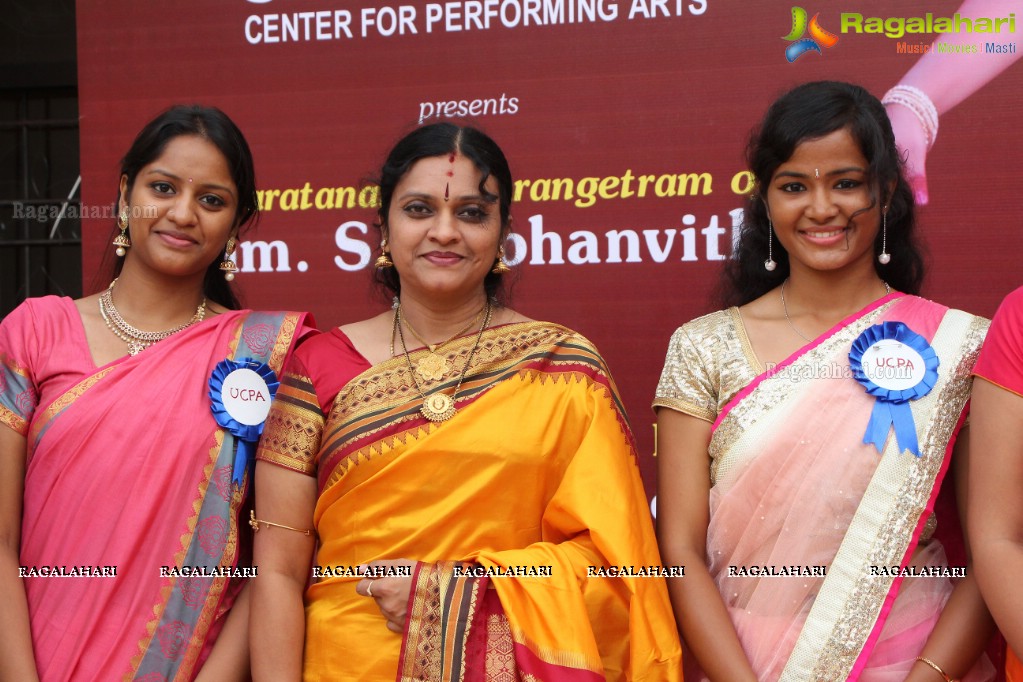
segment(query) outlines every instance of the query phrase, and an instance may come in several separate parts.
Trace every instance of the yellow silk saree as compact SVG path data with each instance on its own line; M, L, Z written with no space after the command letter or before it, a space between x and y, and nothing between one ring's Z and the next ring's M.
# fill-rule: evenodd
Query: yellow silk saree
M356 576L336 575L315 579L306 594L305 680L681 680L680 648L663 578L610 576L609 567L660 565L631 435L608 368L590 343L569 330L549 323L529 322L501 326L485 331L457 396L455 417L435 424L419 412L423 399L412 382L404 356L370 367L338 330L308 344L282 385L263 438L259 458L318 477L319 495L314 517L319 544L313 568L353 567L376 560L406 558L417 562L404 635L389 632L375 602L355 593ZM474 334L445 346L450 372L426 390L452 392L476 339ZM424 349L409 356L413 364L430 352Z

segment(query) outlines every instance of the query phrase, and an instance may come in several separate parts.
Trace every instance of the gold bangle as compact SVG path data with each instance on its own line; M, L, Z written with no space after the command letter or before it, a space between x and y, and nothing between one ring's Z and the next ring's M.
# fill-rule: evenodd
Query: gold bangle
M309 537L313 532L309 529L300 529L285 525L262 520L256 518L254 510L250 510L250 517L249 524L257 533L260 529L260 523L268 527L273 526L301 533Z
M953 678L946 674L944 670L934 662L929 659L919 655L916 660L924 663L932 668L942 677L945 682L956 682Z

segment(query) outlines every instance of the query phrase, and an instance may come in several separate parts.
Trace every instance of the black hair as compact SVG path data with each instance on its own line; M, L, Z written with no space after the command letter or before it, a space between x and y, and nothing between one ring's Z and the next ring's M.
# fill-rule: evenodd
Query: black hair
M778 167L791 157L800 143L826 136L840 129L848 129L867 161L872 203L863 211L878 205L887 206L887 252L892 256L889 264L873 261L878 275L894 289L918 295L925 275L921 248L916 239L913 194L905 176L889 119L880 101L860 86L842 82L820 81L800 85L781 96L771 105L759 127L752 133L746 152L747 162L755 183L755 189L747 199L735 255L726 265L720 289L724 305L742 305L755 299L781 284L790 274L789 256L776 238L772 247L776 270L767 272L764 263L768 254L769 228L766 195L771 180ZM879 229L874 246L875 256L882 252L882 233Z
M127 190L129 194L139 172L163 153L169 143L177 137L191 135L198 136L214 145L224 156L232 179L238 191L238 203L234 223L239 235L244 227L255 224L258 217L258 205L253 158L249 147L241 131L227 115L217 108L198 105L175 105L165 111L144 126L121 161L121 175L127 177ZM208 265L204 278L203 289L205 297L229 309L237 309L241 306L235 294L219 269L220 257ZM124 260L117 258L112 266L114 278L119 275Z
M380 198L377 229L384 230L396 186L415 163L421 159L455 153L461 154L471 160L481 173L479 191L486 200L498 204L502 237L510 224L510 207L513 190L512 176L506 157L494 140L478 129L468 126L460 126L447 122L442 122L420 127L403 137L390 151L380 171L378 179ZM393 295L400 294L400 277L395 267L376 269L375 280ZM488 297L500 300L504 294L503 275L489 271L484 280L484 287ZM499 189L496 196L486 189L485 185L490 177L494 178Z

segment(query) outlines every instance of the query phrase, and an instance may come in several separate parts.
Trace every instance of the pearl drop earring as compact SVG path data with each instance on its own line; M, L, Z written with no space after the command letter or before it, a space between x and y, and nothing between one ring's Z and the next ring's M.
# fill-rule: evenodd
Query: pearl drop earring
M887 211L887 207L885 207L882 216L882 248L881 252L878 256L878 260L880 264L885 265L889 264L891 260L891 256L886 249L886 233Z
M772 272L776 269L777 265L773 258L773 225L769 218L769 248L768 257L764 264L765 270Z

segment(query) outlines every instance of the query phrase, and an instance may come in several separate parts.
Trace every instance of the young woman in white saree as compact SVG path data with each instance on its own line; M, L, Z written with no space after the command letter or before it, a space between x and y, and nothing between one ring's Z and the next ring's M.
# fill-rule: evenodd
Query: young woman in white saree
M748 162L756 181L724 289L732 307L689 322L673 335L654 403L658 413L659 537L665 562L687 565L686 578L669 582L679 630L701 670L686 670L686 680L985 680L994 674L988 661L978 662L993 627L969 567L951 567L935 534L934 505L941 484L953 485L965 506L966 439L962 437L970 389L970 370L985 335L987 321L918 297L924 269L913 235L913 203L882 103L859 86L820 81L799 86L773 103L748 148Z

